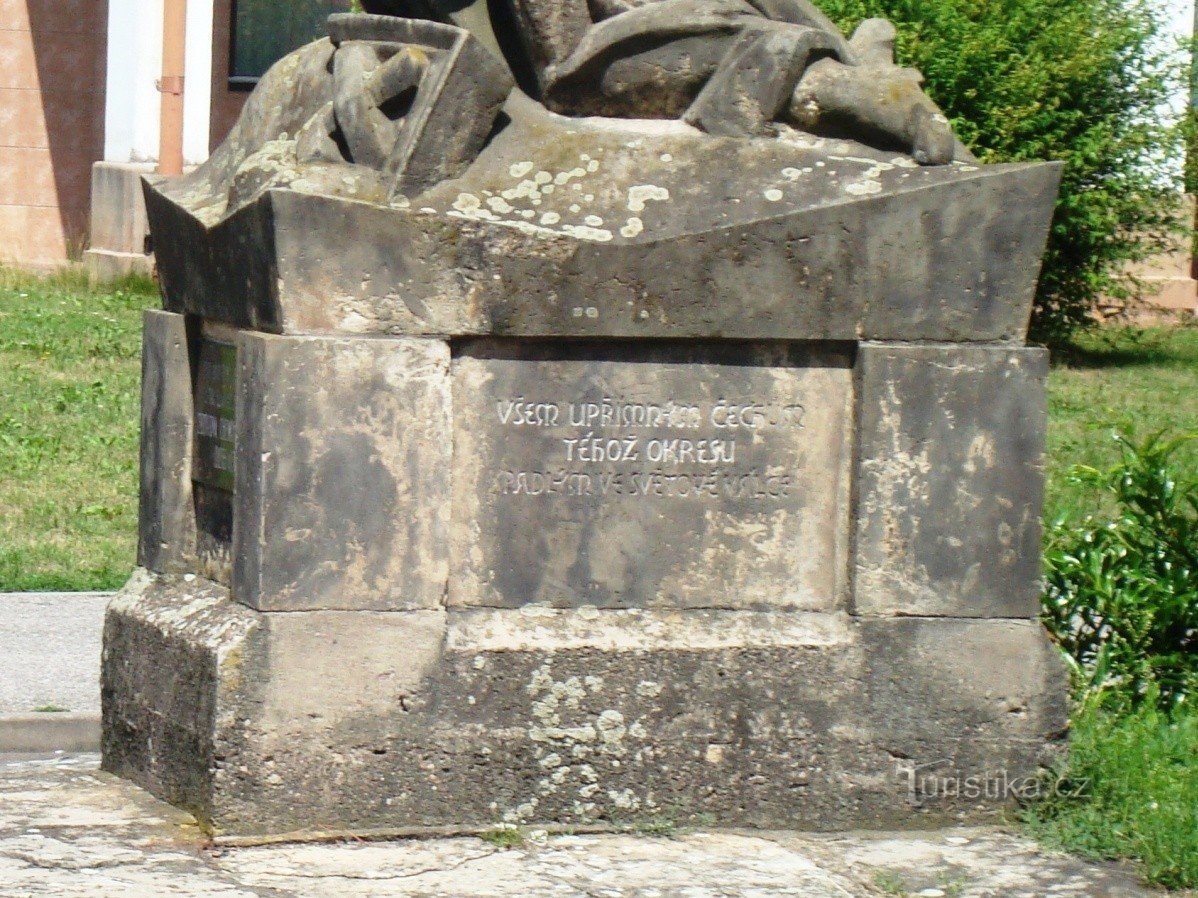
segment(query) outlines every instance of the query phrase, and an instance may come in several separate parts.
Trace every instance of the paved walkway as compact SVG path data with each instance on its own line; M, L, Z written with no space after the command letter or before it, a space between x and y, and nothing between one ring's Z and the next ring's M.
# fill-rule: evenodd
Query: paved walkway
M692 832L667 838L625 835L548 836L532 832L520 846L506 850L477 838L442 838L378 843L282 845L218 849L204 844L191 819L127 783L98 772L94 754L46 760L0 761L0 897L15 898L431 898L711 898L716 896L830 898L901 895L929 898L1137 898L1157 893L1139 887L1127 870L1044 854L1025 839L991 828L958 829L927 833L816 836L792 833Z
M100 737L100 697L99 680L103 617L110 593L0 593L0 751L98 750ZM1 890L0 898L8 898Z
M0 593L0 714L22 714L49 707L82 713L100 713L99 680L101 641L104 611L110 595L102 593Z

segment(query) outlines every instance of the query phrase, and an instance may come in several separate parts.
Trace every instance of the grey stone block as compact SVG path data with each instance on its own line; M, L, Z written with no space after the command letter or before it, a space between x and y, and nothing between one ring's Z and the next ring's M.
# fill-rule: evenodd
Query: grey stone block
M13 754L60 752L96 752L100 745L101 735L101 719L99 713L89 712L24 713L20 714L0 713L0 753Z
M143 315L143 343L138 564L159 572L181 572L190 568L196 549L195 516L191 483L191 462L194 424L191 374L187 331L183 315L149 309Z
M537 603L555 606L776 608L831 609L844 603L851 424L851 354L842 349L767 344L660 346L616 342L578 346L476 341L465 344L454 362L455 462L451 604L514 606Z
M154 256L140 253L121 253L92 248L83 252L90 284L99 285L110 283L131 275L139 275L147 278L152 276L154 268Z
M240 697L247 682L242 672L246 656L257 643L261 620L255 613L229 599L228 589L201 578L159 577L139 569L110 604L105 619L101 680L103 769L132 780L164 800L204 817L211 805L213 793L212 774L227 731L235 729L244 710Z
M271 190L218 222L201 222L168 187L147 188L168 309L275 332L734 339L1018 341L1024 337L1060 170L1052 164L906 167L849 146L815 150L786 143L593 128L547 137L547 124L508 105L515 118L464 176L429 190L409 210L288 190ZM603 165L546 194L531 191L512 170L564 178L601 158Z
M138 575L109 613L104 664L105 769L132 777L160 796L185 805L218 832L244 834L509 822L624 825L661 818L678 823L715 816L722 824L830 828L934 821L936 813L962 813L975 820L1009 801L1005 792L960 805L941 796L912 795L910 771L922 764L939 775L1019 782L1035 774L1065 727L1063 670L1038 627L1029 622L942 619L857 621L842 613L715 611L615 611L470 609L382 613L343 612L257 613L232 602L222 588Z
M1033 348L883 345L862 343L858 355L858 462L856 512L855 608L858 613L1030 618L1037 614L1040 589L1040 548L1046 413L1047 352Z
M446 589L450 451L449 347L443 340L291 338L241 332L238 339L239 365L233 544L233 588L238 600L261 610L422 608L440 606Z
M971 742L1000 744L1005 738L1029 745L1061 738L1068 713L1067 671L1058 651L1038 622L1023 620L977 620L946 618L863 618L857 624L867 668L867 686L870 697L871 722L887 750L898 757L936 762L935 734L949 734L964 744Z
M143 176L153 176L155 166L148 164L100 161L93 164L91 179L91 207L90 242L92 249L115 254L128 254L146 259L149 233L149 224L142 192L141 180Z

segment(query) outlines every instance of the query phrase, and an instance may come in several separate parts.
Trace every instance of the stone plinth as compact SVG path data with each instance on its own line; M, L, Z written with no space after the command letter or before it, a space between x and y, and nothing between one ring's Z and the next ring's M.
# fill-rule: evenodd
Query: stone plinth
M149 275L153 268L153 257L149 239L149 226L141 186L141 177L152 176L155 167L151 164L96 162L91 169L91 212L89 248L83 253L91 278L98 282L110 281L134 273Z
M105 767L192 811L215 832L248 834L491 825L627 826L661 820L823 828L910 822L927 814L984 813L1011 800L1060 742L1065 722L1065 671L1037 622L1047 357L1023 343L1059 174L1056 165L977 166L886 52L886 29L875 21L852 48L829 24L780 21L743 4L679 47L715 68L683 121L564 117L518 92L482 44L451 22L335 16L329 37L291 55L263 79L228 141L195 173L145 187L165 302L145 320L140 569L107 615L103 675ZM625 79L669 86L665 107L687 99L673 57L648 57L593 84L569 66L542 71L555 108L630 103ZM622 28L673 31L654 4L598 22L580 50L596 66L627 45ZM847 111L840 87L884 84L894 97L859 97L860 141L796 131ZM934 796L911 784L944 781ZM802 108L781 108L793 87ZM909 100L914 119L891 114Z
M910 767L929 764L950 777L1031 777L1064 724L1063 670L1036 621L1046 354L1012 345L881 342L604 341L281 336L214 326L189 328L182 314L148 312L146 332L142 570L110 609L104 645L105 766L190 809L220 832L269 832L511 822L622 825L659 817L825 828L896 822L953 804L911 801ZM233 382L203 366L210 344L228 345L237 361ZM199 429L231 437L232 492L219 488L220 440L197 440ZM211 514L223 495L229 519Z

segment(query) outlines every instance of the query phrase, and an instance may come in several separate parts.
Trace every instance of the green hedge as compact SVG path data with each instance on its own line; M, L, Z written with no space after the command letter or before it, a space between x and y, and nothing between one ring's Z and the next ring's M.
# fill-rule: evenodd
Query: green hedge
M1198 699L1198 487L1181 476L1180 454L1191 449L1198 433L1167 439L1157 434L1138 443L1119 435L1123 461L1107 470L1077 466L1071 476L1113 502L1115 513L1074 522L1058 521L1049 528L1045 558L1046 585L1042 618L1073 670L1075 694L1079 701L1119 709L1152 700L1166 711Z
M1185 54L1163 38L1163 0L1140 3L1129 0L816 0L849 34L860 20L874 15L891 19L899 29L899 61L923 71L928 92L952 119L957 132L983 161L1059 160L1065 163L1064 178L1036 304L1032 335L1051 344L1089 322L1089 313L1099 295L1118 295L1127 288L1117 277L1128 261L1152 253L1179 224L1179 184L1161 160L1182 158L1180 135L1162 123L1161 108L1170 97L1186 96Z

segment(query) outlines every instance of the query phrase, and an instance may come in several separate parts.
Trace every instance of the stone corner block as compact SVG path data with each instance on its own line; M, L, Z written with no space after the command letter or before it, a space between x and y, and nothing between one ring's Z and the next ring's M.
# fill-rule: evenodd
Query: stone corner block
M240 715L235 712L243 660L260 635L260 615L228 600L228 589L203 578L164 576L139 568L109 605L105 619L101 670L102 738L102 766L106 771L128 778L160 798L188 810L204 821L210 817L212 769L216 763L216 733L237 727Z
M143 316L143 337L138 565L163 573L184 571L195 552L195 515L191 483L191 466L193 431L193 397L187 330L184 315L148 309Z
M200 577L160 576L139 568L110 605L106 615L102 663L103 769L133 780L158 797L189 810L203 823L227 831L260 827L264 818L284 819L305 803L289 790L269 798L250 784L271 779L272 770L296 778L308 768L300 760L324 745L347 753L356 741L377 742L408 714L442 655L447 615L442 609L399 613L347 611L318 611L289 614L261 613L232 600L226 587ZM358 800L335 792L325 797L327 812ZM317 778L328 775L327 765L310 767Z
M451 458L449 348L444 341L412 338L354 338L286 337L244 332L238 337L237 446L233 540L233 587L235 599L260 610L393 610L437 607L442 603L448 577L447 544Z
M1049 358L1043 349L1003 346L909 345L862 343L859 349L857 373L858 402L857 539L855 565L855 608L858 614L1031 618L1037 614L1040 586L1040 551L1046 412L1045 383Z
M866 681L870 698L871 724L886 738L888 749L899 756L916 758L920 747L933 745L930 733L995 752L1050 746L1062 738L1068 719L1068 673L1059 651L1038 622L1027 620L989 620L943 617L935 618L858 618L863 656L868 659Z

